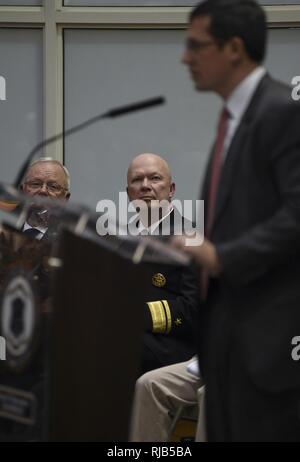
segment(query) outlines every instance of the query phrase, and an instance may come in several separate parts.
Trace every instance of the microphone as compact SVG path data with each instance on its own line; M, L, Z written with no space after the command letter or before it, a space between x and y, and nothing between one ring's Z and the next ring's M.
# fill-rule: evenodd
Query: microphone
M127 105L112 109L102 114L93 117L84 122L77 125L69 129L51 137L37 144L30 152L27 157L18 174L14 183L15 188L19 188L32 159L36 153L46 146L58 140L65 136L68 136L81 130L93 124L102 119L110 118L114 118L120 116L133 112L149 108L155 106L160 105L165 103L165 98L161 96L149 99Z
M156 105L164 104L165 102L165 98L163 97L156 97L151 99L150 99L139 102L113 109L105 113L103 117L112 118L120 116L125 114L128 113L145 109L147 109Z

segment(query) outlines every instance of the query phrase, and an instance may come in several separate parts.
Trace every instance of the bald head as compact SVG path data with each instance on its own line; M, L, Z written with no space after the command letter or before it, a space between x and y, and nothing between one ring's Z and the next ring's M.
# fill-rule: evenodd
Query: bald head
M169 166L165 160L157 154L149 153L144 153L135 157L131 162L129 166L127 176L127 181L132 172L140 168L150 167L150 166L158 170L171 182L172 180L171 172Z
M128 169L127 178L127 190L130 201L138 199L148 202L152 200L166 200L171 201L175 191L175 185L172 181L170 169L166 161L161 157L155 154L149 153L144 153L139 155L132 160Z

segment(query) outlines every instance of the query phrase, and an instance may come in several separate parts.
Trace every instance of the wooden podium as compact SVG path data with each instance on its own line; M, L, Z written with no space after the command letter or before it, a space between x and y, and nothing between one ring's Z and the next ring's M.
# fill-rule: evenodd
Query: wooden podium
M0 362L0 441L127 441L128 435L132 397L139 367L141 342L143 327L143 304L147 296L145 285L147 265L143 264L136 265L110 246L109 241L97 236L92 239L77 236L71 231L63 230L55 244L55 252L51 251L47 256L41 252L49 270L50 296L51 304L42 298L43 294L34 288L35 276L32 266L26 269L24 261L16 259L11 269L13 274L23 275L32 290L32 300L2 302L7 298L7 281L2 287L2 298L0 310L0 335L6 336L8 330L13 330L16 337L21 338L25 333L20 330L29 331L27 342L28 351L23 353L24 359L18 366L13 354L9 354L9 361ZM39 242L31 243L31 247L42 246Z
M148 298L148 282L154 264L185 264L180 256L159 243L152 240L111 236L100 237L96 232L97 216L81 206L37 197L34 202L50 212L50 219L46 238L39 241L27 239L20 231L6 226L4 236L0 232L0 336L6 340L6 361L0 360L0 441L127 441L129 432L130 414L135 382L139 372L143 330L144 303ZM33 199L16 192L16 197L21 203L17 216L19 229L32 205Z
M51 342L49 387L50 391L49 408L49 440L54 441L126 441L128 436L131 405L135 382L139 368L141 340L143 325L143 312L142 307L145 300L145 273L147 269L145 265L137 265L120 255L116 250L112 251L99 243L80 238L69 232L64 232L59 245L58 257L62 264L55 274L53 303L54 309Z

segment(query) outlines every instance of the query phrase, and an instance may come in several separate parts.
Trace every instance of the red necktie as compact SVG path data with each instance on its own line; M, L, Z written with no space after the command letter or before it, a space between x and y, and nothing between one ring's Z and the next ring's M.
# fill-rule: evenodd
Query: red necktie
M225 106L220 115L212 161L207 201L207 208L205 228L205 237L209 238L214 217L217 193L223 162L223 158L224 143L228 127L228 120L230 115ZM209 275L205 269L202 269L201 274L201 290L202 298L206 299Z
M209 186L207 202L206 227L205 225L206 237L209 237L213 221L215 209L217 193L223 162L222 156L224 147L224 141L227 133L228 125L229 113L225 106L221 112L218 125L217 134L211 167L210 181Z

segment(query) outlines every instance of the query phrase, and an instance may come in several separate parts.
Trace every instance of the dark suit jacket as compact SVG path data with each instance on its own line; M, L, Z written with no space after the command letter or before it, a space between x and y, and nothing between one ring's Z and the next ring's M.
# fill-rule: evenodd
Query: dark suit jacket
M195 331L198 321L200 299L199 295L199 272L193 264L187 267L163 264L150 264L149 289L144 307L145 319L145 331L143 337L142 359L141 372L143 373L150 370L177 362L188 360L196 352ZM170 216L170 235L174 235L174 211ZM161 239L168 240L170 236L161 236ZM160 226L160 235L163 230Z
M207 377L216 376L216 370L225 370L237 360L242 364L249 381L260 389L273 392L300 388L300 365L291 359L292 338L300 333L300 116L300 104L292 101L290 88L265 75L257 88L230 145L222 172L218 191L215 216L210 238L215 244L223 270L220 277L210 281L208 297L204 314L203 337L200 346L200 363ZM209 164L203 191L203 199L207 198L210 168Z

